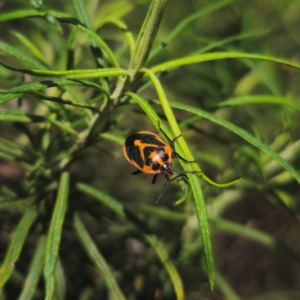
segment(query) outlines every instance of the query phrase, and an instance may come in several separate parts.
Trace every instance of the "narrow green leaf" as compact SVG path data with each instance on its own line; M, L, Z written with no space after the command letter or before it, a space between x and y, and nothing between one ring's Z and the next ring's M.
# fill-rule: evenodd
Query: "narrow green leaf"
M27 198L19 200L1 201L0 204L0 210L5 209L5 210L18 211L23 211L25 210L36 201L36 198L34 197L31 197Z
M16 155L17 154L21 152L17 150L21 150L31 155L35 155L35 157L39 157L39 155L30 148L16 142L11 141L6 139L0 138L0 148L5 149L7 149L14 150Z
M208 45L193 53L191 54L194 55L201 54L212 50L216 48L219 48L223 46L232 42L250 38L261 36L270 33L270 30L268 29L264 29L264 30L257 31L259 30L244 33L232 36L227 37L223 39L216 39L218 40L211 42L210 40Z
M36 291L37 287L42 271L43 268L45 251L46 241L45 237L42 237L39 242L37 247L35 250L32 261L31 261L28 273L26 278L23 284L23 287L20 296L19 296L18 300L28 300L32 299Z
M203 245L204 251L204 255L210 283L211 289L213 289L214 281L214 264L210 234L208 219L208 214L205 201L201 187L197 176L191 174L187 174L192 191L199 225L199 230ZM159 81L151 71L143 69L150 77L160 97L160 103L163 107L164 111L172 129L174 136L182 135L178 125L162 87ZM157 122L158 118L154 110L146 100L135 94L131 93L126 94L136 101L145 112L149 118ZM189 160L194 160L192 155L186 143L183 138L179 138L176 150L180 149L179 154L183 153L183 157ZM196 171L200 172L199 167L195 164L182 164L184 170L192 172Z
M10 89L4 90L0 90L0 97L2 95L1 94L22 93L27 93L35 91L39 91L45 89L58 87L73 86L81 86L92 87L96 89L104 92L104 90L102 86L91 81L85 80L79 80L67 79L64 78L60 79L45 80L37 82L23 84L21 85Z
M0 269L0 289L2 289L6 282L10 277L13 271L14 271L15 263L18 259L20 255L23 246L28 234L30 228L37 214L37 210L36 207L31 207L27 209L18 225L13 234L12 240L6 254L5 259Z
M10 45L2 41L0 41L0 49L17 58L27 63L31 66L38 69L46 69L45 65L41 63L41 62L25 53L17 48Z
M46 65L44 58L42 54L36 46L25 36L19 32L15 31L12 31L12 33L22 44L26 46L35 58L42 62L45 66L45 68L49 68Z
M69 172L65 172L61 174L58 193L54 209L50 226L49 231L47 237L47 242L45 260L44 271L44 275L46 286L46 293L45 300L52 300L54 294L55 284L55 279L54 275L58 256L58 252L62 233L62 227L64 220L66 210L67 206L67 202L69 194Z
M143 215L149 215L155 217L159 219L164 220L171 222L185 222L189 216L189 214L185 213L178 212L172 211L168 208L164 208L160 206L155 206L149 205L142 203L135 203L133 204L128 204L131 209L137 213L143 213Z
M134 11L132 10L136 9L138 3L131 2L127 0L119 0L115 2L110 1L105 4L105 12L104 14L104 10L99 10L95 13L97 13L93 19L94 19L94 23L96 28L100 27L103 21L103 19L107 18L111 19L112 18L120 20L124 19L128 13Z
M77 183L76 188L86 194L91 196L102 203L122 217L125 217L142 231L150 245L154 248L161 262L167 271L173 284L177 299L178 300L184 300L184 290L182 282L180 277L172 261L168 255L164 245L158 240L156 236L151 233L147 226L140 218L127 208L115 199L99 190L83 183Z
M83 183L79 183L75 185L77 189L94 198L101 201L103 203L110 209L119 215L123 217L125 217L124 208L122 204L113 198L107 195L101 191L89 185Z
M6 66L6 65L1 62L0 63L1 65L12 70L17 71L28 74L43 77L55 77L71 79L87 79L105 77L114 77L118 76L127 75L128 77L129 73L125 70L120 68L109 68L82 70L55 71L47 70L38 70L20 69Z
M80 21L92 32L94 33L97 38L99 38L95 32L92 22L86 8L86 4L81 0L73 0L73 4L75 8L76 12L79 17ZM97 44L94 38L92 38L88 33L88 38L90 46L90 48L94 56L98 63L99 68L100 67L104 67L107 65L106 64L103 59L103 55L102 53L103 49L101 49L102 47L98 44L100 47L99 51L95 51L97 47ZM100 39L101 43L106 45L107 46L101 38ZM109 50L113 57L113 53Z
M65 300L66 298L67 283L67 279L65 273L63 269L63 266L60 259L58 259L55 271L55 279L56 285L55 294L56 300Z
M189 56L179 59L174 60L157 65L151 68L152 72L156 73L163 72L180 67L181 66L198 63L208 61L237 58L235 59L245 59L243 58L252 59L263 60L286 65L300 69L300 65L286 60L280 59L270 56L265 55L255 54L236 52L215 52L211 53Z
M47 118L48 121L64 131L69 133L70 134L75 136L78 137L78 132L71 127L69 123L64 122L56 120L57 119Z
M109 47L96 33L89 29L79 24L77 24L78 29L79 28L87 34L105 53L110 60L112 64L115 68L119 68L119 64L115 57L115 56L113 52Z
M216 3L209 4L207 7L201 8L201 10L189 16L181 21L169 34L166 39L159 44L156 48L151 51L149 59L150 60L158 54L162 49L167 47L170 42L177 36L179 35L182 30L192 22L198 20L199 20L206 15L220 9L234 1L235 0L223 0L223 1Z
M178 272L171 259L167 252L166 248L163 243L158 240L157 236L151 234L147 234L146 237L148 242L155 250L160 260L163 264L170 277L171 280L176 294L176 299L179 300L183 300L185 299L184 288L182 281Z
M86 9L87 6L86 5L83 0L73 0L73 3L77 14L78 14L80 21L86 25L89 29L93 30L93 25L89 15Z
M137 73L143 66L146 62L159 27L161 21L163 16L167 0L152 0L151 4L141 29L135 46L135 50L131 60L129 68L130 77L133 81L133 79Z
M174 102L170 102L170 105L175 108L190 112L194 114L205 118L224 127L238 135L245 140L268 155L273 159L287 171L300 183L300 176L299 172L294 169L288 162L280 157L279 154L274 151L269 147L254 137L245 130L238 127L232 123L216 116L212 114L196 108L183 104ZM158 104L161 103L158 101L154 101Z
M0 93L0 104L2 104L9 101L13 99L15 99L23 95L19 93L13 93L11 94L3 94L1 95Z
M128 29L126 24L122 21L118 19L105 19L101 24L100 22L99 27L102 27L106 25L107 24L113 24L123 31L126 40L129 47L130 53L130 58L132 58L134 53L135 46L135 42L134 38L132 34Z
M107 132L100 134L100 136L99 137L112 141L120 145L124 145L125 139L123 137L115 135L115 134Z
M292 102L288 99L273 96L269 95L247 95L249 96L244 96L238 97L224 101L221 102L211 109L216 109L226 107L243 106L247 105L264 104L270 104L275 105L286 106L300 112L300 107Z
M24 18L35 17L42 17L46 14L44 12L40 12L36 10L18 10L20 11L16 11L4 13L0 15L0 22Z
M31 164L32 162L31 158L37 158L38 154L33 151L25 146L2 138L0 138L0 153L1 153L16 161L21 161L26 162Z
M43 0L29 0L28 2L34 7L38 10L40 10L44 9L44 5L45 5Z
M53 25L56 30L60 33L64 32L63 31L55 16L52 15L50 10L48 9L43 0L29 0L30 3L39 11L41 11L45 13L44 18L52 25Z
M214 230L218 230L229 233L237 235L256 242L269 248L273 249L282 253L283 254L288 256L293 259L298 263L300 263L300 257L299 253L291 248L285 244L277 240L270 235L264 232L254 229L243 226L245 225L238 224L224 219L218 218L214 218L216 219L210 221L211 225Z
M21 111L17 110L18 111L10 110L0 110L0 121L17 122L21 122L26 123L31 122L31 118L27 116Z
M91 260L101 273L103 274L106 285L113 299L120 300L124 300L126 299L121 290L109 266L99 250L81 221L76 213L74 216L74 226L76 230L82 245Z

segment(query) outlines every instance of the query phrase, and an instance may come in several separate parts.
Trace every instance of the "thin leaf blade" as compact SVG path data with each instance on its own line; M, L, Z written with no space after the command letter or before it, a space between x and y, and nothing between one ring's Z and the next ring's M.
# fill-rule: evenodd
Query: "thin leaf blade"
M157 73L163 72L183 66L193 64L209 61L217 60L230 59L254 59L268 61L282 64L296 68L300 70L300 65L287 60L265 55L237 52L215 52L213 53L209 53L189 56L160 64L155 66L151 68L152 72Z
M182 281L178 272L172 261L168 255L165 246L158 240L156 236L151 233L146 224L136 215L122 204L112 197L97 189L93 187L83 183L78 183L76 186L78 190L82 191L86 194L91 196L105 205L114 211L120 216L125 217L142 231L146 237L147 240L151 245L154 249L161 262L167 271L173 284L177 299L178 300L184 300L184 289Z
M54 292L55 283L55 279L54 275L57 261L58 257L58 253L61 237L62 231L62 227L64 219L67 206L67 202L69 193L69 172L64 172L61 176L60 180L58 193L56 201L48 234L47 239L46 252L45 259L44 274L46 285L46 293L45 300L52 300Z
M27 209L13 234L13 237L9 247L3 263L0 270L0 289L2 289L5 284L10 277L14 269L16 260L19 258L21 251L30 228L37 214L37 210L36 207L31 207Z
M81 221L78 215L76 213L73 220L74 226L76 230L82 245L90 258L99 270L104 276L104 279L109 290L114 299L119 300L124 300L126 299L121 290L114 276L111 271L109 266L105 259L99 250Z
M205 118L226 128L234 133L238 135L245 140L268 155L273 159L287 171L300 183L300 176L299 172L294 169L290 164L269 147L263 143L258 140L249 133L243 129L226 120L220 118L212 114L197 108L193 107L183 104L175 102L170 102L170 105L175 108L190 112L197 115ZM159 100L155 102L159 105Z

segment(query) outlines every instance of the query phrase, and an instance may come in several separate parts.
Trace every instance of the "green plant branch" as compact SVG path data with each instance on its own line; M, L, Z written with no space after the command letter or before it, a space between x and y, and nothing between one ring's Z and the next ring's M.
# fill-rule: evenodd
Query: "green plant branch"
M209 226L208 221L208 214L205 201L201 187L197 176L187 173L188 180L191 186L198 222L199 228L200 233L203 244L204 251L204 255L210 283L211 289L213 289L214 283L214 262L212 253L212 249ZM169 103L161 86L155 75L151 71L143 69L148 74L151 79L153 78L154 85L161 100L161 104L163 102L166 108L165 112L168 119L175 123L179 131L179 128L173 113L169 105ZM156 112L153 109L144 99L137 95L132 93L128 92L127 95L134 99L141 107L151 119L157 118L155 121L156 123L158 119ZM183 164L184 169L191 172L200 171L199 166L196 170L189 164ZM172 128L173 130L174 136L178 136L181 133ZM188 156L183 150L184 157L189 160L193 156ZM179 141L183 141L182 137L177 140ZM192 165L196 165L194 162ZM177 143L181 146L181 144ZM178 146L176 150L178 150Z
M239 52L215 52L213 53L208 53L197 55L190 56L174 60L157 65L151 68L151 71L154 73L164 72L169 70L178 68L178 67L202 62L236 58L237 59L254 59L268 61L282 64L296 68L300 70L300 64L294 63L287 60L279 59L271 56L256 54L245 53Z
M112 24L118 27L123 32L128 44L130 52L130 59L133 56L135 47L135 41L132 34L128 29L127 25L122 21L117 19L106 19L99 24L99 28L103 27L108 24Z
M137 74L146 62L148 58L150 51L158 30L161 21L164 13L165 7L167 3L167 0L152 0L151 4L143 24L136 42L134 53L130 62L129 68L128 70L130 75L131 81L134 81Z

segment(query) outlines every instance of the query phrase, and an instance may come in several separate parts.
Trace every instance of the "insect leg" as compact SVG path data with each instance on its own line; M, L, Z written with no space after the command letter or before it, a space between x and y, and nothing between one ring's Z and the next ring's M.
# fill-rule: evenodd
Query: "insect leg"
M134 175L142 173L142 171L141 170L137 170L133 172L130 174Z
M175 147L173 147L176 158L177 157L184 161L186 163L190 163L197 162L195 160L191 161L184 158L179 154L176 152L175 151Z
M157 177L159 174L155 174L152 180L152 184L155 184Z
M160 121L158 121L158 125L159 129L164 135L167 140L168 140L169 144L173 144L171 143L175 140L173 138L173 141L169 138L165 131L164 131L160 125Z
M173 149L174 157L177 157L184 161L185 163L189 163L196 162L195 160L191 161L186 159L176 152L175 147L175 143L176 139L180 137L182 135L180 135L174 138L173 139L171 142L171 144L170 144Z
M197 161L190 161L184 158L179 154L176 152L175 147L175 143L176 139L177 139L183 135L179 135L175 137L171 140L165 132L160 125L160 123L158 120L158 126L160 130L164 135L169 142L170 145L173 149L174 157L172 158L176 157L180 158L182 160L186 163L190 163L195 162Z

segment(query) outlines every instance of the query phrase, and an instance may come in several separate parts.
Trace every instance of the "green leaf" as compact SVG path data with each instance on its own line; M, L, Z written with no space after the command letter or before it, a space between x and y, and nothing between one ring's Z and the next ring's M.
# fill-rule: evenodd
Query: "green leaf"
M17 71L28 74L43 77L52 77L72 79L87 79L105 77L113 77L125 75L125 76L130 74L125 70L120 68L109 68L82 70L55 71L45 70L36 70L20 69L6 66L6 65L1 62L0 63L1 65L12 70Z
M238 97L224 101L221 102L212 108L210 109L215 109L228 107L243 106L247 105L264 104L278 105L282 106L286 106L295 110L300 113L300 109L299 106L295 104L288 99L267 95L250 95L248 96L244 96Z
M134 38L132 34L128 29L127 25L122 21L117 19L107 19L98 25L102 27L106 25L107 24L113 24L123 31L126 40L129 47L130 53L130 58L132 58L134 53L135 46L135 42Z
M89 15L86 8L87 8L86 3L83 2L85 1L79 0L73 0L73 2L76 12L79 17L80 21L90 29L93 30L93 25Z
M18 10L20 11L16 11L4 13L0 15L0 22L3 22L11 20L19 19L23 18L36 17L40 17L42 18L45 14L44 12L40 12L36 10Z
M122 137L115 134L108 132L104 132L106 133L101 133L99 137L103 138L107 140L112 141L120 145L124 145L125 139Z
M19 300L27 300L32 299L35 293L36 293L37 287L42 271L43 268L45 251L46 241L45 237L41 237L39 241L38 245L35 250L32 261L31 261L28 273L26 278L23 284L23 287L20 295L18 299Z
M109 47L96 33L89 29L79 24L77 24L77 27L81 29L83 31L100 47L105 53L110 60L112 64L115 68L119 68L119 64L115 57L114 53L112 51Z
M227 59L237 58L238 59L245 59L243 58L252 59L263 60L286 65L300 69L300 65L286 60L280 59L270 56L265 55L255 54L236 52L213 52L215 53L210 53L197 55L189 56L179 59L174 60L157 65L151 68L152 72L156 73L163 72L173 69L175 69L181 66L203 62L208 61Z
M245 140L268 155L272 158L295 178L300 183L300 174L285 160L280 157L279 154L274 151L269 147L254 137L246 131L242 129L230 122L222 119L212 114L196 108L183 104L174 102L170 102L170 105L174 108L190 112L194 114L205 118L226 128L234 133L238 135ZM155 103L160 104L160 101L154 101Z
M157 33L159 26L163 16L167 0L152 0L151 4L139 34L135 47L134 53L130 62L129 71L131 80L133 80L138 71L143 67L147 60L153 43Z
M60 259L58 259L55 271L55 283L56 281L55 294L56 300L62 300L66 299L67 282L67 278L65 273L63 269L63 266Z
M192 55L195 55L207 52L212 50L216 48L219 48L223 46L232 42L259 36L268 34L270 31L269 29L265 29L263 30L257 30L240 34L224 38L225 39L218 39L215 41L209 41L209 44L205 47L193 53Z
M77 214L75 214L73 223L79 237L81 243L89 257L97 268L103 274L105 282L107 287L110 292L109 294L114 298L112 299L120 300L124 300L126 299L121 290L110 268L105 259L101 253L97 248L96 244L92 239L87 230L84 226Z
M27 63L34 68L41 69L46 69L47 67L42 63L38 60L30 56L17 48L10 45L2 41L0 41L0 49L17 58Z
M183 285L179 275L163 244L158 240L156 236L151 233L148 227L140 218L127 208L115 199L101 191L95 188L90 186L83 183L78 183L76 186L77 189L94 198L102 203L122 217L125 217L142 231L146 237L147 241L149 242L156 252L161 262L167 271L173 284L176 295L178 300L184 300L184 294Z
M73 86L81 86L92 87L100 91L104 91L102 86L98 84L91 81L85 80L79 80L67 79L64 78L60 79L45 80L37 82L23 84L21 85L10 89L4 90L0 90L0 94L22 93L27 93L35 91L39 91L45 89L58 87Z
M11 94L3 94L1 95L0 93L0 104L7 102L13 99L15 99L23 95L19 93L13 93Z
M113 58L114 59L112 60L116 62L116 67L118 67L118 64L114 57L113 53L112 52L104 42L96 33L93 27L93 25L89 15L86 8L86 4L81 0L73 0L73 2L76 12L79 17L80 21L94 34L94 38L96 35L96 39L99 39L101 44L105 44L105 46L103 46L110 50L109 51ZM102 46L99 45L99 40L98 42L98 46L101 46L100 47L99 51L94 51L98 48L95 39L89 34L88 33L88 38L90 46L91 51L92 51L95 58L98 62L98 66L103 67L107 66L106 65L106 64L103 60L103 53Z
M9 247L7 252L3 263L0 269L0 289L2 289L6 282L10 277L15 267L15 263L18 259L25 241L28 235L29 230L37 214L37 210L36 207L31 207L27 209L18 225L13 234L12 240Z
M67 206L67 202L69 194L69 172L65 172L61 174L58 193L54 209L50 226L49 231L47 237L47 242L45 260L44 271L44 275L46 286L46 293L45 300L52 300L54 294L55 284L55 279L54 275L57 261L58 253L62 232L62 227L64 220L66 210Z
M235 0L225 0L217 3L209 4L207 7L201 8L201 10L187 17L180 22L169 34L166 39L159 44L151 53L149 59L150 60L158 54L162 49L167 47L174 38L179 35L182 30L192 22L198 20L199 20L206 15L220 9L234 1Z
M12 33L21 43L27 47L35 58L42 62L45 66L45 68L49 68L46 65L44 58L42 54L36 46L25 36L19 32L15 31L12 31Z
M25 210L36 201L36 198L34 197L30 197L28 198L17 200L1 201L0 204L0 210L5 209L5 210L18 211L23 211Z
M0 110L0 121L17 122L23 122L27 123L32 121L31 118L26 115L21 111L17 110L18 111L10 110Z
M218 230L226 232L237 235L256 242L267 247L280 252L283 254L288 256L293 259L298 263L300 263L300 257L299 253L291 248L285 244L277 240L270 235L264 232L254 229L246 227L243 225L219 218L214 218L216 219L210 221L211 225L214 230Z
M133 204L129 206L131 208L138 213L142 213L145 215L149 215L157 218L161 220L165 220L171 222L185 222L189 216L188 214L179 212L171 211L168 207L168 209L158 206L154 206L141 203L137 203L139 204Z

